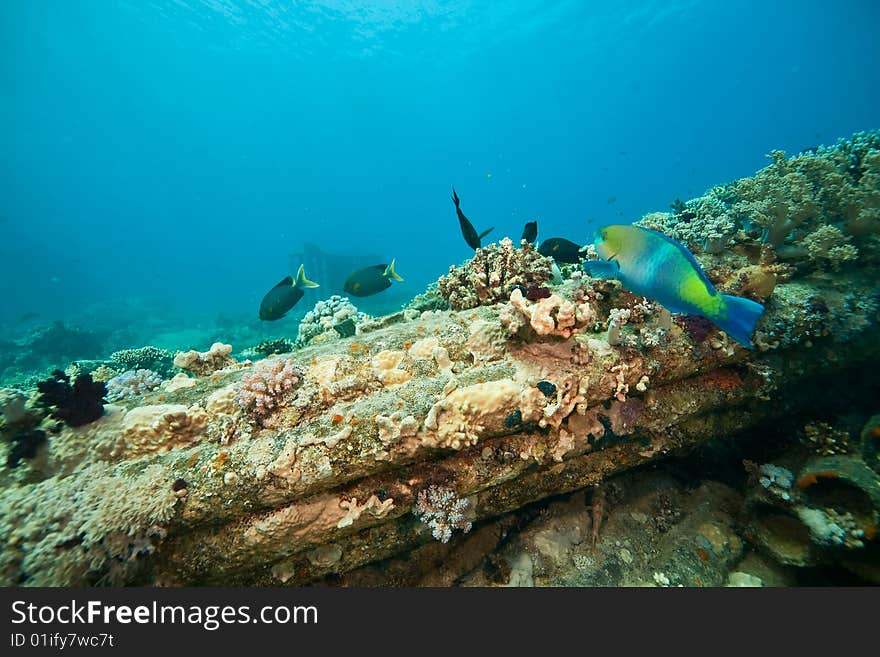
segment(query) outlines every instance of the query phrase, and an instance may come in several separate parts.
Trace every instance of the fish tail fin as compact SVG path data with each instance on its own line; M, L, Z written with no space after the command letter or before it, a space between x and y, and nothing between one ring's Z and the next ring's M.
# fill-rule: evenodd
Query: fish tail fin
M393 258L392 261L385 270L384 275L393 279L396 281L401 282L404 280L395 270L395 261Z
M486 236L493 230L494 230L494 227L490 227L490 228L484 231L478 235L478 239L481 240Z
M764 311L764 305L746 298L729 295L721 295L726 309L726 318L714 322L732 338L749 349L755 348L751 338L756 326Z
M304 272L304 265L300 265L297 274L296 279L294 283L294 287L301 288L315 288L319 287L319 284L307 279Z

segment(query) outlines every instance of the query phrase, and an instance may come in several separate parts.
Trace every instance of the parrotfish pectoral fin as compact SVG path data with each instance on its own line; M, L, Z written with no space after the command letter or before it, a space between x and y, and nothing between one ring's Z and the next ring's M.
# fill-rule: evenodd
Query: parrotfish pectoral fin
M729 295L722 295L726 309L726 318L722 320L717 320L710 318L720 328L736 341L750 349L755 348L751 338L756 326L764 311L764 306L759 303L745 298Z
M304 266L300 264L297 274L296 281L293 287L302 288L316 288L320 285L316 283L307 279L304 272Z
M404 280L400 275L396 273L395 268L395 260L393 259L386 269L384 275L393 279L396 281L401 282Z
M494 227L490 227L490 228L484 231L478 235L478 239L481 240L485 237L493 230L494 230Z
M589 276L596 278L618 278L620 267L616 261L591 260L583 262L583 268Z

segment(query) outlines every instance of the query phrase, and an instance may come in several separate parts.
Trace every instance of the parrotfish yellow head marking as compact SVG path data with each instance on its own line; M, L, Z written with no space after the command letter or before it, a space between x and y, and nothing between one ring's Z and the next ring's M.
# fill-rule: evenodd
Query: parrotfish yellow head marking
M606 260L615 260L620 256L637 249L641 249L642 241L639 234L632 231L629 226L621 225L611 225L600 229L597 233L595 244L596 250L601 257Z

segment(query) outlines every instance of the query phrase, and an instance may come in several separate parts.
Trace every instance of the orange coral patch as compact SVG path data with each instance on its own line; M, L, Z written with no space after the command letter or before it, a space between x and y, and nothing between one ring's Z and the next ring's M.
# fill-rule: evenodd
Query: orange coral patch
M341 414L334 414L332 417L332 425L336 425L342 422L344 418Z
M709 557L708 553L705 549L701 548L696 549L696 553L702 561L708 561Z
M798 479L796 483L797 487L802 490L816 483L819 478L837 479L839 476L837 472L828 470L830 471L819 471L807 474Z
M735 389L743 385L742 378L735 372L731 370L717 370L707 374L702 378L705 384L724 390L728 390Z
M195 452L189 457L188 461L188 465L189 467L193 467L197 464L199 457L199 453Z
M229 456L228 452L220 452L217 456L215 460L215 467L218 471L223 468Z

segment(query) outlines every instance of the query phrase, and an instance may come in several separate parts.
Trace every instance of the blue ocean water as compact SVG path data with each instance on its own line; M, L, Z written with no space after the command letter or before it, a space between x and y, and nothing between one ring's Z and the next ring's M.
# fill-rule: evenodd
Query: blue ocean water
M253 325L268 334L296 335L296 316L261 327L256 312L266 290L291 271L291 257L311 241L330 253L394 258L406 281L357 305L370 313L395 309L471 253L460 234L449 194L454 184L476 228L496 227L490 238L518 237L525 221L538 219L541 237L561 236L584 243L598 224L631 221L723 182L754 173L773 147L795 152L880 124L880 87L873 64L880 56L876 35L880 5L867 1L756 1L410 2L209 0L127 1L11 0L0 4L0 273L4 282L0 321L8 338L42 322L61 321L101 327L155 323L157 330L216 322ZM297 312L339 290L325 287Z

